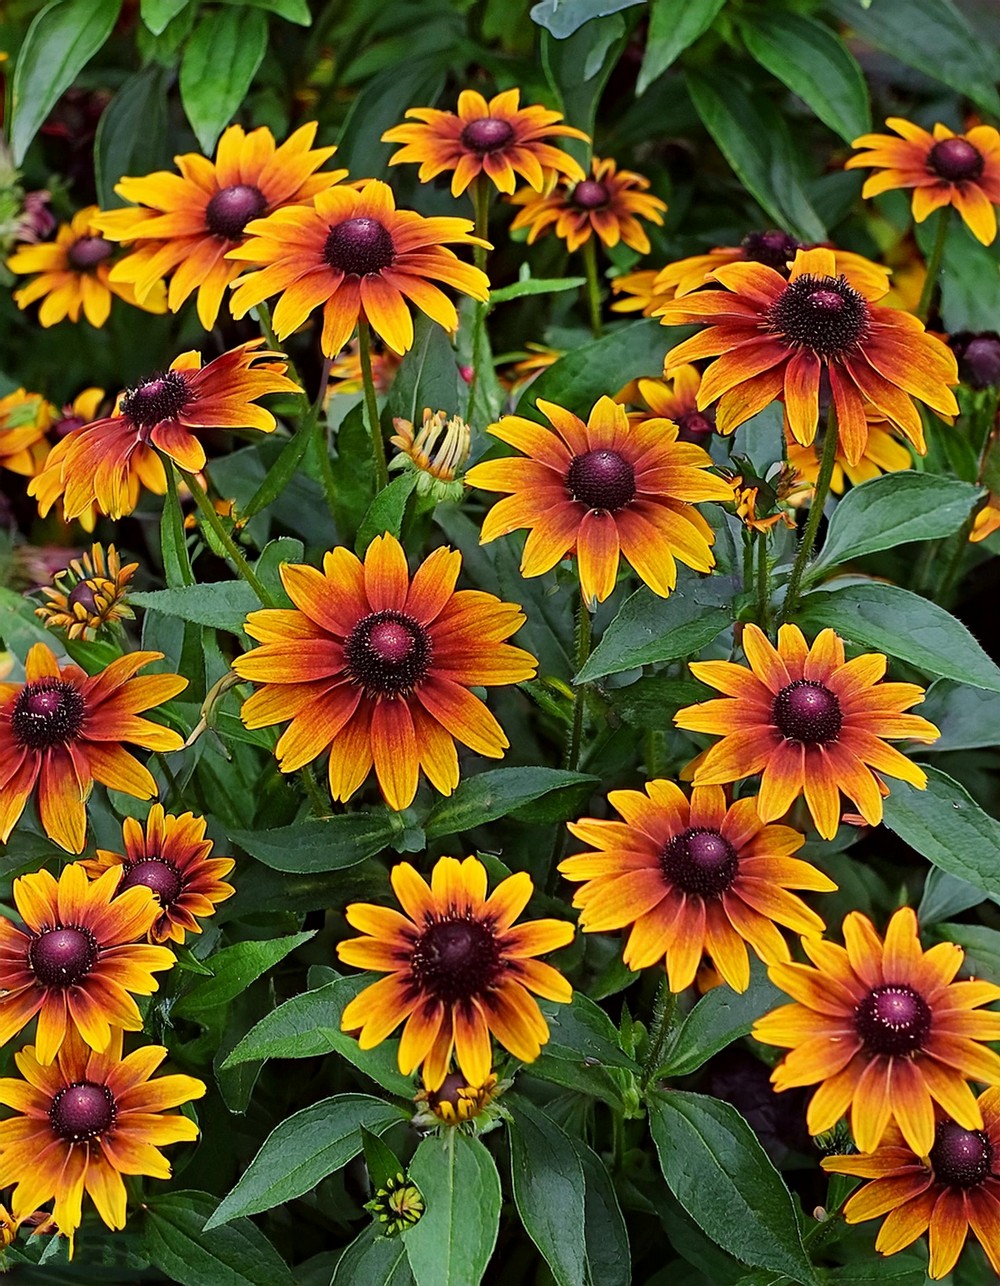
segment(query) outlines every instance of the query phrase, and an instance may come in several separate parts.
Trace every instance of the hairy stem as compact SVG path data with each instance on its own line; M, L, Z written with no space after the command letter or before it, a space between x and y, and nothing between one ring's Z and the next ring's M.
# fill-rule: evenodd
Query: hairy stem
M802 579L810 557L828 496L835 463L838 443L838 428L834 409L831 404L818 478L805 529L793 567L780 617L781 621L787 621L793 613L798 601Z
M225 528L205 490L194 475L180 471L203 517L224 549L239 574L250 586L264 607L274 607L273 599Z
M386 457L372 369L370 328L367 321L359 320L358 331L360 356L366 409L371 437L376 484L376 491L380 491L388 485L388 475Z

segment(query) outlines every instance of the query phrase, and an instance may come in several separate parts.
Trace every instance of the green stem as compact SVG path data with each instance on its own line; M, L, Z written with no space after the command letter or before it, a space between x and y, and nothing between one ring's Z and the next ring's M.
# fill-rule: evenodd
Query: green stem
M565 765L568 770L574 771L578 769L580 757L587 684L578 686L574 694L573 718ZM592 622L591 613L581 598L577 619L576 634L576 672L580 673L589 658L592 639Z
M753 562L753 543L750 529L744 528L743 533L743 591L749 595L754 581Z
M939 273L949 226L949 208L945 207L938 211L938 220L931 255L926 264L926 277L916 311L916 315L920 321L926 322L930 309Z
M359 348L362 372L365 402L371 437L376 486L377 493L388 485L387 463L372 369L370 329L367 321L359 320L358 326Z
M229 558L242 578L248 583L264 607L273 607L275 602L223 525L206 492L195 476L180 470L183 478L205 520L226 552Z
M768 624L770 597L770 582L768 562L768 534L764 531L758 531L754 537L757 548L756 601L758 624L766 632L768 628Z
M586 275L586 288L592 333L595 339L601 339L603 332L601 309L601 296L597 262L596 241L594 237L589 237L582 248Z
M161 519L161 551L167 583L170 585L175 573L182 585L190 586L196 583L187 547L183 514L177 488L177 472L172 462L167 457L161 457L167 479L167 495ZM168 559L168 547L173 556Z
M322 485L328 509L336 526L337 514L337 485L331 462L326 420L323 414L323 405L333 359L325 356L321 374L319 391L305 418L302 429L308 429L313 435Z
M312 773L310 765L306 765L299 772L299 777L305 787L314 814L318 817L323 817L330 812L328 801L324 798Z
M677 995L670 991L667 978L665 974L660 981L654 1007L653 1022L650 1032L649 1045L640 1076L640 1091L644 1092L655 1075L659 1067L665 1043L672 1027L677 1001Z
M952 546L948 560L933 597L934 601L947 608L950 603L954 584L968 550L969 538L975 525L975 520L982 505L980 502L969 515L959 532L952 539ZM976 483L982 484L993 442L993 433L1000 390L991 390L991 395L986 398L975 421L976 439L982 442L977 466ZM927 545L928 554L935 546Z
M809 560L828 496L835 463L838 444L838 428L834 408L831 404L817 483L805 529L788 584L786 595L780 614L780 619L785 622L793 613L798 600L802 578Z
M488 348L481 343L490 303L476 300L474 304L470 359L472 369L466 417L470 420L474 414L476 391ZM471 194L474 211L474 236L487 241L489 213L493 189L492 183L481 173L476 177L471 187ZM473 249L474 265L482 271L486 270L488 252L485 246L475 245Z

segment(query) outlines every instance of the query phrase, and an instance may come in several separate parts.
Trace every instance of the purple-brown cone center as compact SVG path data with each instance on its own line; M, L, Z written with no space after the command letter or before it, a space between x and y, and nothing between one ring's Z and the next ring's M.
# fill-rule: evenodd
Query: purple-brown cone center
M950 138L937 142L931 149L927 158L927 166L931 173L948 182L955 183L977 179L982 175L984 167L984 158L977 148L963 138Z
M620 453L607 449L596 449L572 458L566 476L566 485L572 497L592 510L617 511L632 501L636 492L634 467Z
M967 1130L951 1120L938 1123L935 1141L929 1157L936 1179L940 1182L960 1188L970 1188L978 1185L992 1172L993 1148L986 1134L980 1130Z
M931 1012L924 998L907 984L885 984L874 989L855 1007L854 1016L856 1030L869 1053L886 1056L905 1056L918 1051L922 1048L931 1029Z
M82 606L88 614L95 612L97 607L97 602L94 588L89 581L85 580L78 583L67 597L67 605L71 609L78 605Z
M976 390L1000 386L1000 335L994 332L986 332L975 334L965 332L950 336L949 343L957 357L960 379Z
M571 200L578 208L589 211L601 208L609 202L610 194L608 187L603 183L592 180L584 180L576 185L572 193Z
M238 240L249 222L262 216L267 208L267 199L255 185L238 184L221 189L210 199L205 212L205 220L208 230L217 237L232 240Z
M446 1004L454 1004L481 994L494 983L501 969L500 952L492 930L482 922L468 918L451 918L437 921L428 926L416 941L411 958L411 969L419 987Z
M718 897L730 887L737 873L739 864L737 853L729 842L715 829L691 828L676 836L666 845L661 855L661 866L667 879L683 892L709 898Z
M69 987L80 981L90 970L96 962L98 955L97 944L89 931L76 927L61 927L44 931L32 940L28 950L28 963L40 983L46 987Z
M345 644L345 662L351 678L373 695L396 696L409 691L426 677L430 664L432 647L429 633L415 619L402 612L388 610L367 615L356 624Z
M10 718L14 740L25 749L44 750L72 740L79 734L83 723L85 708L84 698L78 689L64 680L45 679L25 684L15 701Z
M704 412L695 410L684 414L677 419L678 431L677 441L702 446L706 446L706 440L714 434L715 430L714 411L710 408Z
M147 888L157 895L162 906L167 907L176 900L181 891L183 883L181 875L173 863L159 857L148 857L137 862L124 863L124 876L117 891L121 893L130 888L142 886Z
M109 1130L116 1119L116 1106L114 1097L107 1086L84 1081L69 1086L61 1090L54 1096L49 1111L50 1121L56 1133L67 1142L78 1143L93 1139Z
M863 295L849 285L844 277L821 277L805 274L791 281L767 313L771 328L782 336L789 344L809 348L820 357L833 358L844 356L868 334L871 316L868 304Z
M71 267L82 272L89 271L109 258L115 249L112 243L99 236L88 236L79 239L71 244L67 252L67 258Z
M741 246L745 253L747 260L767 265L787 277L789 263L794 260L796 252L801 248L801 243L789 235L779 230L772 229L762 232L752 232L746 235L741 242Z
M824 745L837 740L841 730L843 718L839 701L836 695L822 684L806 680L796 680L779 691L774 700L772 714L775 724L786 739L809 745Z
M141 382L126 393L121 402L121 412L140 427L150 429L161 423L175 418L191 400L192 396L189 384L181 372L169 370Z
M324 246L324 258L331 267L348 275L362 276L379 273L392 264L395 258L395 248L391 234L379 220L366 216L358 216L331 227Z
M514 138L514 130L508 121L498 118L486 117L470 121L464 128L461 135L461 141L464 147L482 156L506 147Z

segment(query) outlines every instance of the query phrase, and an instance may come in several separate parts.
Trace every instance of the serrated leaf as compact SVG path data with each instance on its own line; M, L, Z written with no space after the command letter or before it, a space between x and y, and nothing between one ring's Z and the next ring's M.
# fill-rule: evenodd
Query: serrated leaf
M211 153L223 129L231 120L243 102L267 49L267 20L258 9L244 7L205 11L186 46L181 62L179 80L181 99L185 113L204 152Z
M425 1201L425 1213L416 1224L402 1233L416 1286L477 1286L485 1274L498 1234L501 1199L500 1181L493 1158L480 1141L453 1128L444 1135L422 1140L408 1168L408 1177L419 1189Z
M783 995L768 979L763 969L754 965L750 987L742 995L725 986L714 987L701 997L684 1019L672 1043L669 1054L661 1071L664 1076L679 1077L697 1070L715 1054L739 1038L749 1033L754 1022L784 999Z
M251 588L244 581L233 581L184 585L157 591L140 592L128 595L130 603L193 623L239 635L242 631L247 615L260 607L260 602Z
M425 822L424 831L429 840L471 829L506 815L545 796L569 787L597 783L599 779L587 774L544 767L517 767L489 770L463 780L452 795L435 804Z

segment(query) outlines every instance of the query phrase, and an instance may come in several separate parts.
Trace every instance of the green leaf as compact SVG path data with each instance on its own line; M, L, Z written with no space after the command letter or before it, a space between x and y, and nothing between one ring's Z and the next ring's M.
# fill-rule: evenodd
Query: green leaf
M296 873L338 870L353 866L383 851L403 827L398 816L384 809L371 812L340 814L325 820L311 820L268 831L230 831L230 839L272 869Z
M482 1280L494 1248L498 1232L501 1203L500 1179L492 1156L479 1140L452 1128L443 1136L424 1138L409 1165L408 1176L424 1196L425 1211L418 1223L402 1233L416 1286L476 1286Z
M330 1286L413 1286L413 1276L409 1266L406 1247L401 1237L385 1237L374 1225L368 1225L343 1252L337 1262Z
M587 1263L591 1281L602 1286L631 1286L631 1256L628 1233L612 1180L602 1160L581 1140L570 1135L570 1141L573 1145L583 1169L585 1184L585 1232Z
M149 1193L142 1206L141 1254L179 1286L293 1286L292 1274L264 1234L249 1220L241 1219L224 1228L207 1233L205 1225L216 1204L216 1198L204 1193L192 1191L176 1191L164 1195Z
M414 345L405 356L393 382L387 401L387 408L392 416L405 419L419 427L424 409L445 411L449 416L456 414L468 399L468 387L459 372L457 357L446 332L422 313L414 321Z
M241 9L248 6L276 14L287 21L303 26L310 26L312 19L307 0L221 0L222 3L234 5Z
M822 550L808 571L810 579L831 566L872 553L915 541L943 539L959 530L983 492L970 484L927 473L902 471L882 475L851 489L835 508Z
M1000 932L983 925L944 922L934 926L934 936L940 941L955 943L967 952L963 970L971 975L991 979L1000 976Z
M416 484L418 474L410 469L393 480L374 497L360 525L355 542L355 552L361 558L374 538L387 532L399 539L406 504Z
M288 1117L271 1132L238 1182L222 1201L206 1224L206 1230L216 1228L240 1216L258 1213L290 1201L304 1194L355 1157L362 1151L361 1126L379 1134L408 1116L407 1112L368 1095L340 1094L323 1100Z
M644 0L541 0L530 10L530 16L536 24L545 28L557 39L566 39L590 20L619 12L634 5L641 4Z
M564 1086L602 1100L620 1111L626 1106L626 1093L623 1088L639 1071L638 1065L621 1049L619 1033L603 1010L585 995L576 991L569 1006L544 1001L541 1007L550 1029L550 1040L543 1048L540 1057L530 1065L530 1074L546 1081Z
M165 580L168 587L175 588L187 587L195 584L184 524L184 517L180 504L177 483L177 472L171 463L166 469L167 489L160 520L160 541ZM133 601L136 596L129 595Z
M376 1189L385 1187L389 1181L397 1179L404 1171L404 1167L395 1154L383 1141L362 1125L361 1134L365 1161L372 1187Z
M918 921L923 926L939 922L979 904L983 899L982 891L964 880L950 874L938 867L931 867L927 874L917 912Z
M189 4L192 0L141 0L140 9L142 20L149 31L156 35L162 34L171 21ZM137 135L143 132L139 130L134 130ZM123 173L130 173L133 171L123 171Z
M271 465L256 491L242 508L242 515L248 519L271 504L283 491L297 471L309 444L310 432L308 424L305 429L300 429L288 438L277 457Z
M111 209L125 204L114 192L114 186L123 176L151 173L167 161L166 136L167 132L166 99L170 73L164 67L154 64L139 71L124 82L101 114L94 143L95 179L101 209ZM136 129L136 120L142 120L142 129Z
M571 1140L557 1124L527 1100L511 1095L504 1102L512 1114L509 1126L511 1177L514 1200L523 1225L548 1264L557 1286L583 1286L586 1262L585 1189L583 1169Z
M868 93L861 68L839 37L820 21L786 11L781 16L755 15L740 27L748 50L754 59L804 101L826 125L848 143L872 128Z
M250 984L300 946L316 935L313 930L264 941L252 940L241 941L225 948L215 954L206 962L214 976L197 982L175 1002L174 1012L181 1015L196 1015L226 1003L242 993Z
M884 802L884 824L934 865L974 886L995 899L1000 899L1000 823L981 809L959 783L934 767L925 767L928 780L926 790L922 791L905 782L892 782L889 795Z
M755 966L752 971L751 983L746 992L739 994L724 986L714 987L699 1000L685 1018L676 1035L661 1074L676 1077L687 1075L701 1067L711 1057L737 1039L748 1034L754 1022L784 999L783 995L768 979L763 969Z
M35 135L59 99L110 36L121 8L121 0L56 0L40 11L33 19L18 53L14 66L10 128L10 144L15 165L20 165Z
M581 25L564 37L556 37L548 30L543 31L540 43L540 57L547 79L567 122L593 138L595 134L597 107L609 78L624 49L630 25L620 13L608 11ZM589 172L590 148L584 140L564 139L563 147ZM584 7L574 0L576 9Z
M931 685L918 713L938 727L942 734L939 740L921 750L921 754L933 754L956 750L977 749L1000 745L1000 694L988 693L962 683L941 679Z
M247 614L259 608L261 604L253 591L244 581L234 581L194 584L157 591L141 592L129 595L130 603L193 623L218 629L239 635L242 631Z
M187 44L181 61L179 79L181 100L187 117L204 152L211 153L223 129L231 120L246 97L251 83L263 59L267 44L267 20L259 10L242 7L206 11Z
M468 830L507 815L517 809L567 787L596 783L599 779L587 774L543 767L518 767L489 770L462 780L452 795L435 803L424 825L426 837L431 839Z
M686 0L681 6L674 0L650 0L649 28L645 52L635 91L639 96L673 64L681 53L708 31L727 0Z
M490 304L494 305L529 296L558 293L578 289L586 283L586 277L536 278L528 276L508 286L490 292Z
M925 673L949 678L990 691L1000 691L1000 671L962 623L941 608L915 594L893 585L865 583L830 589L820 588L802 598L795 613L797 623L813 634L830 626L844 639L903 660Z
M794 1281L812 1286L817 1278L803 1246L793 1198L748 1125L731 1105L704 1095L675 1091L655 1094L650 1101L650 1125L665 1180L682 1207L713 1241L742 1262L787 1273Z

